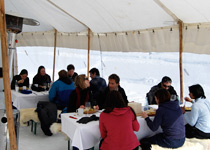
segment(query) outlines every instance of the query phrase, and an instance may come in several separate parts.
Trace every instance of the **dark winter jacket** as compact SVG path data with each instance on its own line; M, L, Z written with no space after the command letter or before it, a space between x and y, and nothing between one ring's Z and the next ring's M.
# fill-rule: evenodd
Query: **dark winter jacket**
M145 118L147 124L152 131L155 131L161 126L163 133L166 138L173 139L181 139L185 137L185 126L184 119L181 108L180 108L178 100L172 101L171 101L159 104L159 106L156 112L155 118L152 122L149 117Z
M32 90L37 91L45 91L45 89L44 89L40 87L36 87L35 84L38 84L38 86L46 86L50 84L51 83L51 79L49 75L47 74L43 75L45 76L37 75L36 74L34 78L33 79ZM49 87L45 87L48 88L46 90L49 90Z
M97 105L99 105L99 109L104 109L104 105L108 94L110 91L108 86L107 88L106 88L102 91L98 97L97 101ZM126 94L123 88L119 85L118 88L118 92L121 93L122 96L126 105L128 104L128 102Z
M160 83L157 85L152 87L151 89L146 95L148 102L149 105L153 104L157 104L155 100L155 92L159 90L160 88L161 90L161 83ZM177 97L177 94L174 88L172 87L174 86L170 86L168 90L171 95L176 95Z
M90 82L90 89L92 93L93 99L93 100L97 101L97 99L101 91L103 91L107 86L106 81L102 78L98 76L94 77Z
M15 86L16 82L19 82L17 81L22 80L20 75L15 75L13 78L12 82L11 83L11 89L15 89ZM27 77L24 81L24 82L17 85L20 87L21 87L25 86L29 88L29 78Z
M91 93L89 88L83 89L83 90L77 87L74 91L73 90L69 97L69 103L67 108L67 112L76 112L76 108L77 109L82 105L86 106L85 105L85 102L87 102L91 101Z
M75 81L76 76L78 76L78 75L75 71L73 75L74 76L67 76L73 81Z
M50 130L50 126L54 123L56 122L57 118L57 108L55 104L50 102L43 101L39 101L37 105L37 109L35 110L38 114L38 118L39 118L41 124L41 128L45 135L51 136L52 134Z

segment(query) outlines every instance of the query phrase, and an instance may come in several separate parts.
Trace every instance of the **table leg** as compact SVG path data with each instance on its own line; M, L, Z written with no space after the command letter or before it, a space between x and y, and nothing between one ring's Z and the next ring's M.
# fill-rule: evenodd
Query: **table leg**
M68 150L70 150L70 138L68 141Z
M31 132L33 132L33 120L31 120Z

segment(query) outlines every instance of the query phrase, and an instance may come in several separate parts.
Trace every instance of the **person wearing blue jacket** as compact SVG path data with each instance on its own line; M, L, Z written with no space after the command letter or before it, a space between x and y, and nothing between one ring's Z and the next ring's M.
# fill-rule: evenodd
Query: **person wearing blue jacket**
M151 146L151 144L156 144L162 147L171 148L176 148L180 147L184 144L185 140L185 127L184 118L182 112L182 110L179 105L179 101L178 100L172 101L170 101L170 97L171 97L170 93L165 89L159 89L155 94L155 99L158 105L158 109L156 110L156 114L154 119L152 122L145 112L142 112L142 117L145 118L145 122L146 121L149 128L153 131L156 131L161 125L163 132L149 138L143 139L140 141L142 149L143 150L150 150Z
M59 79L53 83L52 87L50 88L49 95L49 101L55 103L57 105L57 109L62 110L66 107L68 106L69 98L70 95L73 90L75 89L74 82L68 77L67 72L68 71L62 70L58 72L59 78Z
M200 84L196 84L189 87L189 94L190 98L186 97L185 100L193 103L191 108L191 112L185 113L184 108L183 111L185 114L184 113L184 118L187 123L185 127L186 127L186 137L189 138L209 139L210 139L210 102L208 99L207 100L203 89ZM194 99L195 101L191 100Z

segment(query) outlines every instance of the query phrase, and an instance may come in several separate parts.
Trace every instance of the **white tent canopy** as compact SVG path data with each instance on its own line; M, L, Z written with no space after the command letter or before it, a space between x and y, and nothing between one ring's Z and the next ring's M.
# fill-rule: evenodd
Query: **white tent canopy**
M210 37L209 39L210 31L210 0L123 0L5 0L5 6L6 14L10 14L27 18L31 18L40 22L40 26L30 26L24 25L22 33L18 34L17 38L19 42L17 46L54 46L54 36L55 28L58 32L57 37L57 47L62 47L83 49L87 49L88 43L87 31L88 27L92 31L90 48L93 50L112 51L121 51L148 52L152 51L165 52L179 52L179 31L177 21L180 20L184 22L183 37L183 51L186 52L201 53L210 54Z

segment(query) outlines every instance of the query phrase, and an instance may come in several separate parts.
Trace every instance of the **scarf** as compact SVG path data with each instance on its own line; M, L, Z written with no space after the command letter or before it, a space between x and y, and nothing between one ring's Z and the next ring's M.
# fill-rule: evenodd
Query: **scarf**
M80 93L81 95L80 90L79 88L74 89L76 90L77 97L76 108L79 108L81 105L80 101L81 103L81 97ZM87 91L86 96L84 103L84 105L86 101L87 103L89 99L89 91L88 93Z

